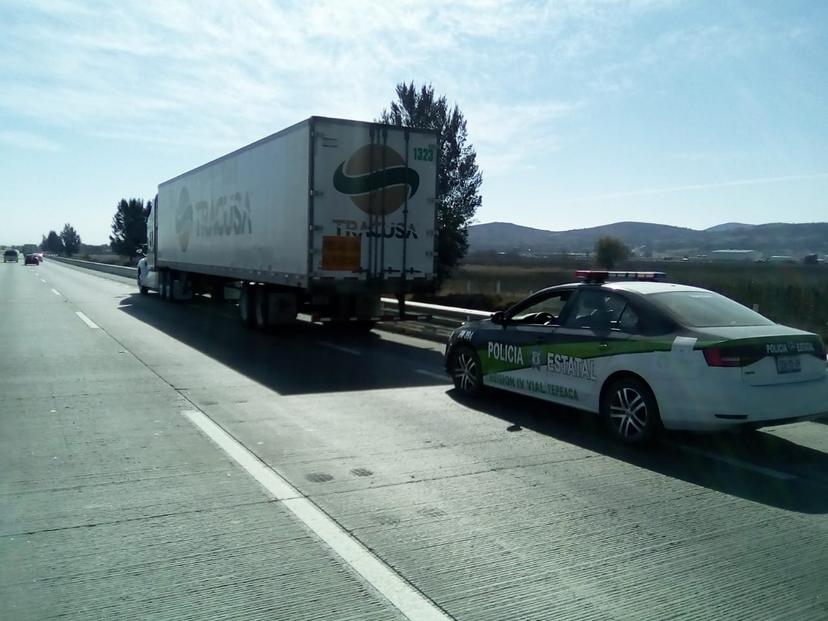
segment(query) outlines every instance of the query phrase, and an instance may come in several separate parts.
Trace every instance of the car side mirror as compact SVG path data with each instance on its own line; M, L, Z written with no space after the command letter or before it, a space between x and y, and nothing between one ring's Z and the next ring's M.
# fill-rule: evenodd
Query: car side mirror
M502 310L497 312L493 313L490 318L491 322L497 325L506 325L507 320Z

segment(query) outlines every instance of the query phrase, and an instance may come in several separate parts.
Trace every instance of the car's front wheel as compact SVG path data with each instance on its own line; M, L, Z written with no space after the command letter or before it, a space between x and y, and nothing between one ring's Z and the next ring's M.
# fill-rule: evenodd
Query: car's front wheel
M475 396L479 395L483 387L483 379L482 370L479 358L475 350L470 347L462 346L455 350L450 359L449 369L456 389L462 393L469 396Z
M613 435L626 444L633 445L643 445L653 440L660 428L660 419L656 400L650 388L642 381L633 377L623 377L612 382L603 393L600 409Z

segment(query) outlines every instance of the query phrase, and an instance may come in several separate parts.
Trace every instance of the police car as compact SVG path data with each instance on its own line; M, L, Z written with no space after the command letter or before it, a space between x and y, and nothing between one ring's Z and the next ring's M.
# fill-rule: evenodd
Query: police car
M778 324L726 297L705 289L665 282L662 272L577 271L579 282L542 289L505 311L494 313L489 319L468 322L453 331L446 349L446 366L458 391L477 396L486 385L603 415L613 433L626 444L645 444L661 429L711 431L735 427L750 429L828 414L828 375L825 346L818 335Z

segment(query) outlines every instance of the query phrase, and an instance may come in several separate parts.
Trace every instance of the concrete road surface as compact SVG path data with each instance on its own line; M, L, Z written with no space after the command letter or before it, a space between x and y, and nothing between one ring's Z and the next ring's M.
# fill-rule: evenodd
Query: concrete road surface
M305 323L279 334L264 335L244 329L230 304L167 304L154 295L140 296L129 280L46 261L41 266L1 265L0 278L0 619L415 619L504 620L828 619L828 424L813 421L766 430L749 437L669 435L651 451L616 447L589 416L500 393L472 403L455 396L443 373L440 344L377 331L353 338Z

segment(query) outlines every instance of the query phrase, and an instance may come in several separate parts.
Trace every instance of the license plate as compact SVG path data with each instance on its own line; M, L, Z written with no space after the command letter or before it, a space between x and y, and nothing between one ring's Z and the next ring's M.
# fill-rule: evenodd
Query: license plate
M794 373L801 371L801 362L799 356L779 356L776 358L777 374Z

